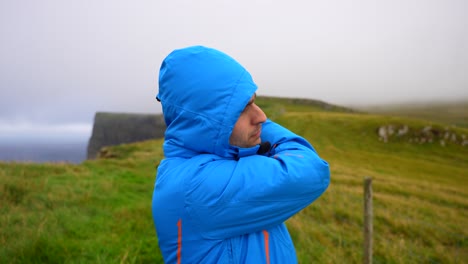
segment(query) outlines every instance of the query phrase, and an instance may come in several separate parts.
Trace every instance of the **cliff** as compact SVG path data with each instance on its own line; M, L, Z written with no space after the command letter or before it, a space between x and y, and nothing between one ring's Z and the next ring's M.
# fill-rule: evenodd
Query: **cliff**
M97 112L94 119L94 123L91 138L90 138L87 150L87 159L94 159L97 155L102 147L135 142L164 137L166 126L162 115L150 114L139 114L115 113Z

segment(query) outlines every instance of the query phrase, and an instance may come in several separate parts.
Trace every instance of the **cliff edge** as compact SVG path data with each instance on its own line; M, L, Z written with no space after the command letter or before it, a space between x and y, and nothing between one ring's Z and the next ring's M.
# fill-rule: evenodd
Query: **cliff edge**
M95 115L93 128L91 137L88 144L87 153L87 159L94 159L102 147L129 143L158 138L163 138L166 127L163 116L154 114L136 114L120 113L98 112Z

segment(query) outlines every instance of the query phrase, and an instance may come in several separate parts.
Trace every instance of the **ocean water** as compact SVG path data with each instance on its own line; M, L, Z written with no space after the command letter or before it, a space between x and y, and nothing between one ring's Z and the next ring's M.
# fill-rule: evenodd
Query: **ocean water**
M0 140L0 161L19 162L32 162L36 163L53 162L64 162L77 164L80 163L86 159L88 139L78 139L75 138L71 139L49 140Z

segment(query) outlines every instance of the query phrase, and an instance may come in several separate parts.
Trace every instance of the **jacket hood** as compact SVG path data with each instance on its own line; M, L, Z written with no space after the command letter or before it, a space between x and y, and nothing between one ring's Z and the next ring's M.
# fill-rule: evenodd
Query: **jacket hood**
M245 153L255 153L258 146L247 150L229 145L229 137L238 118L257 88L251 76L243 66L226 54L217 50L201 46L194 46L173 51L164 60L161 66L159 76L159 91L157 98L161 101L163 113L167 128L165 134L164 151L165 157L181 157L188 158L203 153L208 153L227 158L235 158Z

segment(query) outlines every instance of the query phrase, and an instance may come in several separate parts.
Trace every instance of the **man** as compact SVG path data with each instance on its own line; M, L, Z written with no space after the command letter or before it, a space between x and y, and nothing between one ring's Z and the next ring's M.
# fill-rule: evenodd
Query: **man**
M158 168L152 204L152 211L160 247L165 263L297 263L294 246L284 222L319 197L328 188L330 177L328 164L319 157L311 145L301 137L267 119L264 113L255 103L257 87L248 72L232 58L217 50L200 46L195 46L173 51L162 63L159 78L159 91L157 98L161 103L167 128L163 145L165 157Z

